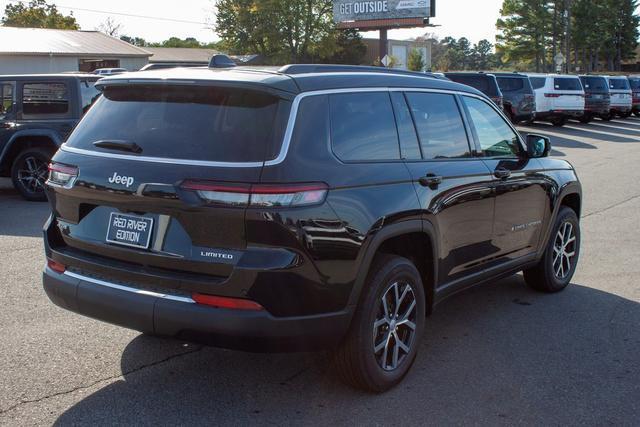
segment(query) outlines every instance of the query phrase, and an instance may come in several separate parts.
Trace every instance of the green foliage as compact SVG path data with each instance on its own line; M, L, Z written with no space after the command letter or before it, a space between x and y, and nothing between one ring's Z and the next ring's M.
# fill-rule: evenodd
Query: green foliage
M147 42L144 38L136 37L132 37L124 35L120 37L120 39L126 42L135 46L142 47L144 47L149 46Z
M42 28L76 30L81 29L72 13L67 16L60 13L54 4L50 5L44 0L33 0L26 4L21 1L14 4L8 4L5 8L5 14L1 21L2 25L12 27Z
M239 54L257 53L272 63L288 63L323 61L350 63L360 63L366 49L356 32L342 32L337 30L333 21L331 0L216 0L217 15L216 20L216 32L222 39L221 43L230 53Z
M132 37L124 35L119 38L126 42L139 47L157 47L180 48L196 48L215 49L219 49L218 43L203 43L194 38L189 38L181 39L177 37L172 37L162 42L149 43L145 39L137 37Z
M407 65L408 70L413 71L421 72L425 70L426 64L425 59L421 50L419 49L412 49L409 54L408 58Z
M482 40L473 46L468 39L464 38L457 39L450 37L446 37L441 40L434 38L430 39L432 46L432 58L433 68L440 71L465 70L489 70L497 67L500 62L496 54L494 53L493 44L486 40Z
M497 48L506 62L520 69L534 69L538 71L552 71L555 67L553 59L557 52L566 53L568 42L570 53L570 70L580 67L581 71L598 71L604 69L611 71L619 71L624 60L633 58L638 42L640 18L635 13L638 6L638 0L504 0L497 26L499 31ZM567 41L567 29L571 37Z

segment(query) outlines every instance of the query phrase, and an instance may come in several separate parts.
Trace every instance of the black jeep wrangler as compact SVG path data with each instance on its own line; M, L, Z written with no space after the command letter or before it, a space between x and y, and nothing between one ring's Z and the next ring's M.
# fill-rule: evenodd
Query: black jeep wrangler
M421 75L362 68L295 65L277 71L186 69L152 71L106 78L97 83L103 94L52 160L47 190L53 213L45 227L46 266L43 286L53 303L80 314L151 334L197 341L229 348L258 351L333 350L338 371L351 383L366 390L383 391L399 383L413 364L429 312L448 297L474 285L523 271L526 282L537 291L559 292L569 284L576 269L580 247L581 186L571 164L551 157L549 139L531 134L523 139L492 100L471 87Z
M57 150L99 94L94 86L99 77L80 74L60 74L56 75L34 75L0 76L0 177L11 177L15 187L25 199L32 201L45 201L44 185L48 173L47 168L50 158Z

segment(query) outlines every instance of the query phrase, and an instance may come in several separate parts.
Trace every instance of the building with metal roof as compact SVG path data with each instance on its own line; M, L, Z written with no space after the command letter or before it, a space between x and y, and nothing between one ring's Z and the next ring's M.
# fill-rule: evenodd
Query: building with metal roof
M197 65L208 65L212 57L220 52L212 49L194 48L177 48L155 47L145 47L144 49L152 54L148 61L152 64L170 64L194 66Z
M138 70L148 63L152 53L118 39L96 31L82 31L26 28L0 27L0 74L30 74L53 73L80 71L89 72L99 68L124 68L131 71Z

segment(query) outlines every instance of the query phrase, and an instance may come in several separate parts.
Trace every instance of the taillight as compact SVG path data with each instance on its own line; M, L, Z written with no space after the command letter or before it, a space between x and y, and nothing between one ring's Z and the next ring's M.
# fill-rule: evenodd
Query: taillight
M78 168L73 166L64 165L57 163L50 163L49 166L49 178L47 184L60 187L67 188L71 188L75 182L75 181L78 176Z
M66 271L66 266L50 259L47 259L47 266L52 270L57 273L62 274Z
M253 301L243 299L222 297L203 294L196 293L192 294L192 299L198 304L218 308L251 311L263 311L264 309L261 305Z
M189 180L180 185L183 190L196 192L200 198L208 204L225 206L246 207L291 207L308 206L323 203L328 192L328 186L323 183L301 184L286 184L280 185L260 184L222 183L203 181Z

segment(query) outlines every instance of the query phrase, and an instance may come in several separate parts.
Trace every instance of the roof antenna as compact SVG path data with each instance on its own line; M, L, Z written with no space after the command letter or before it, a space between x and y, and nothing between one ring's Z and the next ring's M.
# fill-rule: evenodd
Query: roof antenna
M217 54L212 57L209 64L209 68L232 68L236 67L236 63L228 56L223 54Z

